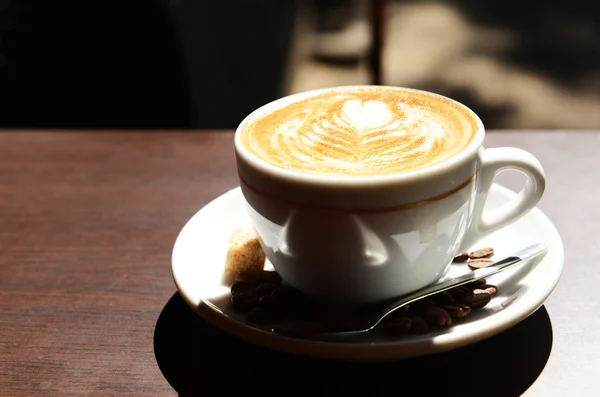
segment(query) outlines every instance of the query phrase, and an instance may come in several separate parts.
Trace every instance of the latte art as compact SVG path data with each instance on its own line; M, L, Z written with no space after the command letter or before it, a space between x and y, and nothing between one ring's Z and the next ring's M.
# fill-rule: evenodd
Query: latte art
M326 91L251 118L244 127L243 139L245 147L262 159L276 166L299 172L331 174L367 175L404 172L427 167L440 162L459 152L467 146L476 132L474 122L467 112L451 101L444 98L419 92L388 87L372 87Z

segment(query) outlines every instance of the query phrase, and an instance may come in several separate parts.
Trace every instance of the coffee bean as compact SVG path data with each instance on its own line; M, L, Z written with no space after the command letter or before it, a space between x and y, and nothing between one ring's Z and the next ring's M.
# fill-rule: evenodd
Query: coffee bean
M447 311L440 307L436 307L428 309L424 316L428 324L433 327L439 327L448 326L452 324L452 319L450 315Z
M467 252L463 252L463 253L455 257L454 257L453 261L459 263L466 262L469 258L469 253Z
M233 295L231 299L232 304L234 308L240 312L245 313L258 306L259 304L259 298L255 294L243 293L238 293L240 294Z
M471 307L465 304L461 303L451 303L453 304L448 304L443 306L444 309L449 313L452 318L464 318L468 316L472 311Z
M496 296L498 291L498 289L496 286L487 284L483 284L485 285L482 285L478 288L484 290L490 293L492 297Z
M258 307L254 307L248 314L248 321L249 321L255 324L265 324L269 322L272 318L269 314L265 309Z
M410 317L411 323L410 332L415 333L423 333L429 330L429 327L426 320L422 317L418 316L412 316Z
M255 281L260 284L261 283L268 283L279 284L283 281L282 280L278 273L274 271L268 271L264 270L259 274L255 277Z
M469 253L468 255L469 259L470 259L491 258L494 254L494 250L495 249L487 247L489 248L483 248Z
M260 283L255 289L255 293L259 295L260 296L270 295L273 291L279 287L279 285L271 283Z
M316 308L312 305L312 301L307 296L292 288L287 286L281 286L273 291L271 295L278 300L285 309L293 313L296 317L306 319L312 318L320 316L322 311L317 304Z
M486 291L482 290L474 290L472 295L465 296L460 299L460 302L465 304L469 306L473 309L478 309L483 307L489 303L492 297L490 293Z
M245 281L238 281L233 283L231 287L231 293L232 295L236 295L242 293L252 293L254 289L254 287L253 283Z
M302 298L300 292L289 286L280 286L274 290L271 295L283 302L289 302L298 300Z
M394 321L395 319L407 317L410 313L410 309L408 305L407 305L398 309L393 312L388 316L389 320L390 321Z
M242 271L237 275L236 280L237 281L243 281L252 283L256 284L257 279L260 275L262 273L255 271L257 270L249 270L247 271Z
M431 308L436 307L437 305L433 300L425 298L424 298L410 304L410 313L414 315L421 315Z
M445 291L438 293L430 297L436 304L441 305L453 303L455 300L452 295Z
M471 295L473 291L469 288L464 286L457 286L459 287L455 287L448 290L447 291L455 300L459 300L461 297Z
M285 310L283 305L274 297L270 295L264 295L259 298L260 307L264 309L270 313L278 316L284 314Z
M412 322L410 318L406 317L401 317L393 319L385 324L385 329L386 333L388 333L392 335L396 335L403 334L409 331L411 327Z
M473 259L468 261L467 263L469 267L473 270L486 267L494 263L494 260L493 260L489 258L480 258L478 259Z
M472 290L479 288L484 285L486 284L486 282L485 278L483 278L471 282L465 285L466 287L471 289Z

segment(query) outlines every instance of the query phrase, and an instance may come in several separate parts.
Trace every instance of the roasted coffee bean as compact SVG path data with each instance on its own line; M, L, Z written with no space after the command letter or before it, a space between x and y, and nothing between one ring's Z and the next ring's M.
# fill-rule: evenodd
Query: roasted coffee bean
M322 305L316 304L303 294L298 294L298 297L293 297L290 293L290 296L283 299L278 299L285 311L291 313L295 318L304 319L327 318L327 310L322 309ZM272 294L271 296L277 296Z
M253 283L245 281L237 281L232 284L231 289L231 293L232 295L236 295L240 293L252 293L254 289L254 287Z
M455 257L454 257L453 261L459 263L466 262L469 258L469 256L468 252L463 252L462 254Z
M415 333L423 333L429 330L429 326L427 322L423 317L419 316L412 316L410 317L411 323L410 332Z
M241 281L246 282L253 283L256 285L258 278L259 276L260 278L261 273L254 270L255 271L243 271L239 274L237 275L236 280L237 281Z
M389 321L393 321L398 318L402 318L408 316L410 312L410 308L407 304L391 313L388 317Z
M493 260L489 258L480 258L478 259L473 259L468 261L467 264L470 268L474 270L486 267L494 263L494 260Z
M475 290L471 295L465 296L460 299L460 302L465 304L469 306L473 309L478 309L483 307L489 303L492 297L490 293L484 290Z
M438 293L430 297L431 301L432 299L436 304L441 305L453 303L455 300L452 295L445 291Z
M240 294L233 295L231 299L232 304L235 309L243 313L245 313L258 306L260 302L258 297L254 294L244 293L238 293Z
M274 271L263 271L263 272L256 276L255 279L257 283L269 283L280 284L282 280L278 273Z
M429 325L433 327L439 327L448 326L452 324L452 319L450 315L447 311L440 307L435 307L430 309L423 315Z
M276 315L280 315L285 312L284 307L276 298L270 295L264 295L259 298L260 307L264 309L270 313Z
M410 313L414 315L421 315L427 311L429 309L437 306L437 305L434 301L430 299L424 298L410 304Z
M404 334L410 330L412 322L409 317L400 317L386 323L385 326L386 333L394 335Z
M479 287L479 289L484 290L490 293L492 297L496 296L498 291L498 289L496 286L488 284L484 284Z
M255 307L249 312L247 317L249 321L255 324L265 324L271 321L272 319L271 315L264 309L259 307Z
M444 305L443 308L449 313L452 318L463 318L468 316L472 311L471 307L465 304L456 302L455 303Z
M486 284L486 280L485 278L481 278L483 279L476 280L469 283L465 285L466 287L471 289L472 290L476 289L481 287L481 286Z
M279 300L284 303L296 303L302 300L303 298L302 294L298 291L291 287L287 286L280 286L274 290L271 295Z
M471 295L473 291L469 288L464 286L459 286L450 289L445 292L448 292L455 300L459 300L459 299L464 296Z
M473 292L474 295L481 294L486 294L486 293L493 297L491 293L492 292L487 291L484 289L477 289L473 290Z
M273 291L279 287L279 285L271 283L260 283L255 289L255 293L259 295L260 296L270 295Z
M487 247L489 248L483 248L469 253L468 255L469 259L470 259L491 258L494 254L494 250L495 249Z

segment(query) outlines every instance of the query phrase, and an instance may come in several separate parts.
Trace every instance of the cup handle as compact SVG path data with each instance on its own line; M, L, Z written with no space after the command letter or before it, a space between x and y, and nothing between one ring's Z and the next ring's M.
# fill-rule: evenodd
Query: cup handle
M471 218L472 220L462 244L460 252L467 250L481 238L517 220L531 210L540 200L545 188L545 174L541 164L533 155L526 151L518 148L505 147L485 149L482 154L482 166L480 172L473 211ZM514 199L506 203L497 209L484 211L484 206L490 189L497 174L505 170L515 170L524 173L527 179L525 185Z

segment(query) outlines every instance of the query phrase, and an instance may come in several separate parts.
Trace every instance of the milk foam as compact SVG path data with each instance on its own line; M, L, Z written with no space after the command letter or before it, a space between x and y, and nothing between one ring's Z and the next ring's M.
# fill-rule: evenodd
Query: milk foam
M244 143L247 148L263 159L277 166L295 171L312 173L365 175L404 172L427 167L445 160L465 148L475 134L476 124L467 111L447 99L408 90L380 87L376 88L328 91L282 107L254 118L245 126Z

